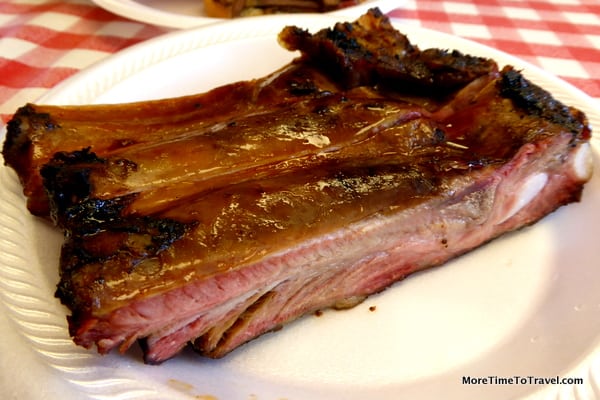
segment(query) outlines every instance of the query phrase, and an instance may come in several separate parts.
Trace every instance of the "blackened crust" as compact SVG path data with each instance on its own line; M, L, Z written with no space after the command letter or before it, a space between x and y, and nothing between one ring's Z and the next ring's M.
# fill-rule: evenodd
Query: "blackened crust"
M591 132L587 125L587 121L585 116L581 111L568 107L553 97L549 92L527 80L520 72L510 67L505 67L502 71L501 78L498 82L500 87L500 94L504 97L511 99L516 106L521 108L529 114L538 116L556 124L563 126L569 131L575 134L583 135L582 139L589 139Z
M459 52L436 49L422 51L416 46L410 43L408 37L395 29L388 18L377 9L372 9L354 22L337 23L334 27L321 30L314 35L303 29L293 26L286 27L279 35L279 42L289 50L300 50L304 58L321 66L326 66L333 79L338 80L343 87L348 88L364 85L383 85L395 87L404 91L431 90L433 95L444 95L463 86L477 78L497 71L497 65L493 60L466 55Z

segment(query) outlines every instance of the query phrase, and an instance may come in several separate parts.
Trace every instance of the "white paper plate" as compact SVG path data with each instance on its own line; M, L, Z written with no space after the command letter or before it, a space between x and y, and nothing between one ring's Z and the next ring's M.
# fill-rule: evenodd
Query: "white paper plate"
M190 28L221 21L223 19L208 17L205 13L202 0L92 0L95 4L118 15L141 22L172 28ZM365 12L369 8L378 6L384 13L402 5L402 0L365 0L363 4L328 13L334 15L341 15L355 17Z
M20 339L6 345L23 354L35 353L34 361L48 366L42 376L30 377L52 387L54 382L71 382L61 398L185 399L270 400L373 399L487 399L547 398L580 399L599 398L600 271L597 251L600 234L600 173L595 175L584 191L582 202L564 207L532 227L507 235L442 267L417 274L346 312L327 311L320 317L311 315L246 345L221 360L206 360L188 351L160 366L143 366L137 348L124 355L101 356L73 345L68 336L64 310L54 297L61 233L27 213L19 184L11 169L0 167L0 299ZM192 31L177 31L131 48L77 75L52 90L41 102L67 104L118 102L182 95L205 90L231 81L262 76L290 60L294 55L278 47L275 37L290 17L277 16L212 25ZM465 52L495 58L501 64L513 64L564 101L585 111L593 124L600 126L600 116L591 99L562 81L505 54L462 39L414 27L400 27L416 43L423 47L457 48ZM510 384L466 385L462 378L489 377L583 378L583 384L571 385ZM338 19L321 15L297 15L294 23L310 29L331 25ZM596 165L600 165L598 135L592 141ZM9 392L28 383L10 382L2 389Z

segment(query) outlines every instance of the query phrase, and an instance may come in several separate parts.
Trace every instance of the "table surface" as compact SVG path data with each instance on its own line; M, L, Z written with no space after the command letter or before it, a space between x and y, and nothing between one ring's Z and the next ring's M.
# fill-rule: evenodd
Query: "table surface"
M461 36L504 51L538 66L570 83L591 97L590 101L600 101L600 0L398 0L398 7L389 13L396 23L420 26ZM15 0L0 2L0 122L6 122L18 107L28 102L32 102L65 79L120 50L170 31L172 29L149 25L112 14L89 1L79 0L62 1L46 0ZM14 329L4 329L0 339L0 363L3 371L0 375L0 387L15 386L15 382L20 382L18 390L8 393L9 398L26 398L34 393L41 394L47 382L30 382L28 375L37 375L36 371L11 370L8 366L20 363L30 364L23 358L36 356L31 354L10 354L8 346L24 339L15 336ZM50 392L46 391L44 398L60 398L60 386L53 385ZM0 311L0 327L10 323L4 313Z

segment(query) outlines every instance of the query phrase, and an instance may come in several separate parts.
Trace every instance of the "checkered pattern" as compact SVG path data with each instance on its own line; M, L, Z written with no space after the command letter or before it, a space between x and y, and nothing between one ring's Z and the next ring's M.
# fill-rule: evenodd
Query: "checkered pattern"
M56 1L52 0L19 0L7 1L1 0L0 5L0 116L5 123L11 114L20 106L29 101L33 101L60 82L82 69L124 48L166 32L164 29L124 19L106 11L85 0Z
M593 97L600 99L600 1L596 0L398 0L399 7L389 14L404 23L417 25L462 36L502 50L533 63L564 79ZM15 109L29 101L33 101L60 82L80 70L128 46L164 33L167 29L147 25L116 16L96 6L91 1L77 0L62 1L50 0L0 0L0 117L5 123Z

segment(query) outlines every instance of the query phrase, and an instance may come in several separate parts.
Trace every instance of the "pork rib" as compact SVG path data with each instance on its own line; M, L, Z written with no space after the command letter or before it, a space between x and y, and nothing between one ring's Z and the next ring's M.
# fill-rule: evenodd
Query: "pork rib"
M20 110L10 124L3 152L7 163L18 172L33 213L51 217L66 234L62 250L57 295L71 311L68 325L76 343L106 353L117 347L123 352L139 338L146 362L156 364L175 356L189 341L203 355L219 358L250 340L316 309L349 307L414 272L443 263L502 234L533 223L560 206L578 200L592 169L588 142L591 133L584 114L562 104L509 66L499 69L493 61L434 49L421 51L395 30L381 13L373 9L356 21L311 34L293 26L283 30L279 39L286 48L303 52L297 60L264 78L231 84L196 96L124 105L69 107L29 105ZM114 134L106 135L103 118ZM217 96L223 100L217 105L209 101Z

